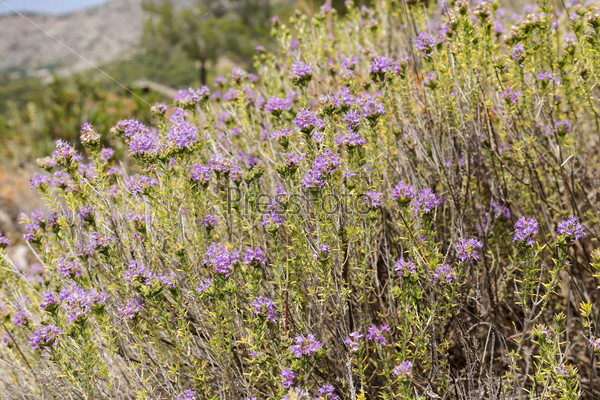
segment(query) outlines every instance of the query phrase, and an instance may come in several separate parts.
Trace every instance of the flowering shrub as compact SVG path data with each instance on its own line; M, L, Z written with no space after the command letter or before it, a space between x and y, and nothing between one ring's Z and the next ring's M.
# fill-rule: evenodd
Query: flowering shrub
M297 13L287 26L274 18L272 31L280 50L256 55L257 77L236 67L230 80L220 79L214 91L206 87L181 91L172 105L154 105L155 124L151 127L134 120L121 121L107 134L85 124L81 134L85 155L63 140L41 165L47 172L31 179L49 207L23 219L26 240L43 268L36 281L16 267L2 250L2 309L4 333L1 356L12 375L3 379L5 394L19 392L38 398L237 399L498 398L599 396L592 356L600 351L594 276L600 279L600 253L591 251L597 237L598 214L597 88L600 63L594 55L600 40L597 12L582 5L566 12L543 2L528 17L515 16L512 27L498 4L454 2L432 6L387 0L360 9L347 2L348 14L342 18L325 5L312 19ZM112 150L99 146L104 135L113 135L114 146L127 148L130 158L114 161ZM0 235L0 248L11 244Z

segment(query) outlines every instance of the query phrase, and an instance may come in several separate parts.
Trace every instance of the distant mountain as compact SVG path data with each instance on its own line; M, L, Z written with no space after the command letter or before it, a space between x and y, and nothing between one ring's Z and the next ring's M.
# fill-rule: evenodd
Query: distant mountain
M136 52L141 37L144 17L141 7L141 0L116 0L98 7L61 15L13 14L0 17L0 73L10 73L16 77L26 75L48 75L54 72L60 75L67 75L128 56Z

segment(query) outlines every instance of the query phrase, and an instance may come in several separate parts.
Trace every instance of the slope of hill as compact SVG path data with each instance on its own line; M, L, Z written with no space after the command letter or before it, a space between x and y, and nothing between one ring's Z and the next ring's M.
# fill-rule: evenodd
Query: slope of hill
M95 8L62 15L22 15L14 14L0 17L0 59L0 72L13 72L12 76L27 75L45 75L55 72L61 75L66 75L117 59L132 53L141 36L144 15L140 7L141 0L117 0Z

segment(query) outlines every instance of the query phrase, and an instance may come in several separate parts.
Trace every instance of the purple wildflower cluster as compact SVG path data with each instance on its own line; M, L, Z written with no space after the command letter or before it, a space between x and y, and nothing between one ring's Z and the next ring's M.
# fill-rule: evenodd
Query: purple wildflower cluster
M534 235L538 233L538 222L533 218L527 218L523 216L515 223L515 229L513 237L513 242L521 242L526 244L531 247L535 244L535 240L533 238Z
M510 89L512 88L507 88L507 89L499 94L499 97L505 99L509 102L513 104L517 104L520 96L522 95L522 92L518 90Z
M387 324L383 324L378 327L374 324L368 328L367 337L369 340L377 342L382 345L388 344L388 341L383 335L391 330Z
M6 248L7 247L11 245L11 241L2 233L0 231L0 249Z
M198 89L188 88L187 90L183 89L178 91L174 99L176 106L183 108L191 109L195 108L197 104L208 99L210 95L210 91L208 86L203 86ZM162 112L164 115L165 110Z
M333 385L329 384L324 384L326 385L323 385L318 389L319 397L317 397L317 400L338 400L341 398L336 394L335 393L335 388Z
M196 391L189 389L187 390L186 390L181 394L179 394L176 398L176 400L196 400Z
M199 130L194 124L182 118L177 118L172 123L167 132L166 139L168 147L178 150L190 150L195 146L199 139Z
M257 247L256 248L248 247L244 256L244 261L243 259L244 264L253 265L265 265L266 263L265 253L262 249Z
M458 253L458 257L460 261L465 262L470 262L478 260L480 256L477 250L483 248L483 243L475 238L462 238L455 246Z
M412 369L412 363L409 361L404 361L399 365L395 368L393 369L392 374L397 377L401 380L407 380L410 378Z
M292 109L292 104L289 100L276 97L271 97L264 106L266 111L271 114L277 117L283 113L283 111L288 111Z
M79 161L80 157L75 150L70 144L63 140L56 140L56 150L52 154L52 158L54 162L58 165L65 166L69 166L74 161Z
M140 311L143 309L144 305L141 299L137 298L127 299L125 303L120 309L120 313L123 318L128 319L135 319Z
M383 193L381 192L371 191L367 191L364 198L364 204L368 206L369 208L374 209L378 208L383 207L384 203L383 202Z
M344 340L344 342L349 348L351 353L354 353L358 351L360 346L359 341L362 337L363 335L356 331L351 333L350 333L348 337Z
M558 224L556 230L557 234L562 236L570 243L580 239L586 235L583 225L579 221L577 217L573 216L559 223Z
M261 224L267 231L272 233L276 232L284 221L283 217L278 213L274 206L270 210L262 216Z
M137 287L145 286L148 287L161 287L174 288L176 285L174 272L169 274L169 275L153 272L144 264L132 259L123 273L124 281Z
M303 179L302 184L305 189L313 189L325 187L325 181L327 177L337 171L341 165L341 161L340 156L327 149L316 158L311 169L306 173Z
M207 266L213 269L214 273L223 275L227 278L230 275L239 260L239 254L229 249L222 244L213 242L207 250L203 259L203 263Z
M254 309L254 314L263 316L267 318L269 322L275 323L279 315L274 302L270 299L263 296L259 296L251 304Z
M434 273L433 277L433 281L434 285L438 283L440 280L444 280L447 284L450 284L457 279L456 278L455 276L452 272L450 265L446 264L442 264L444 265L439 266Z
M393 61L386 57L377 57L372 60L369 72L373 80L378 81L383 81L387 73L392 72L393 66Z
M309 65L301 62L293 63L290 73L290 79L295 85L302 86L306 86L310 81L312 77L313 73L312 67Z
M406 276L407 276L416 272L416 264L413 262L409 260L407 261L404 257L400 257L395 263L394 265L394 269L399 277Z
M415 211L419 211L425 214L429 214L432 210L440 204L440 201L433 191L429 188L424 188L418 192L414 199L413 207Z
M391 198L399 203L401 207L407 207L415 196L415 191L413 187L402 180L401 179L393 189Z
M316 340L315 335L309 334L305 337L304 335L300 335L295 338L295 344L291 345L289 349L290 354L291 354L300 359L303 355L310 356L318 352L322 347L321 342Z
M294 383L296 376L295 372L290 369L286 368L282 370L281 375L281 376L283 387L287 389L291 387Z
M62 330L61 330L52 324L48 324L39 326L35 332L31 335L29 339L29 343L32 347L34 349L44 348L52 346L56 347L59 336L63 334Z
M102 309L108 299L108 295L104 292L100 292L94 289L86 290L73 283L69 286L63 287L59 294L59 298L66 313L68 323L77 323L82 322L91 311Z
M437 36L427 31L421 31L417 36L415 46L416 49L421 52L425 55L430 55L435 48L439 44L439 40Z
M307 135L311 133L316 129L323 129L324 125L323 121L317 117L315 113L307 109L301 109L297 114L294 121L298 129L303 133Z
M192 182L197 182L202 188L206 188L210 182L212 174L212 168L208 165L194 163L189 171L189 175Z

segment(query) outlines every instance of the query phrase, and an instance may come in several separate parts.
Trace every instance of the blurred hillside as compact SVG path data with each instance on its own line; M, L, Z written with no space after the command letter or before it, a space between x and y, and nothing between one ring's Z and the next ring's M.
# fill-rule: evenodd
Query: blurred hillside
M129 57L134 53L141 36L144 18L140 0L117 0L95 8L61 15L37 15L27 14L21 15L13 14L0 17L0 73L8 73L10 78L30 76L48 77L53 73L63 76L88 69L94 65L100 65L124 57Z

